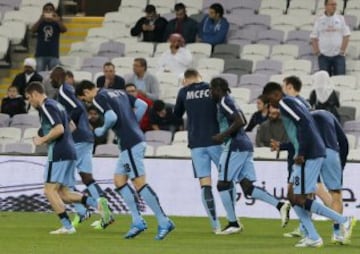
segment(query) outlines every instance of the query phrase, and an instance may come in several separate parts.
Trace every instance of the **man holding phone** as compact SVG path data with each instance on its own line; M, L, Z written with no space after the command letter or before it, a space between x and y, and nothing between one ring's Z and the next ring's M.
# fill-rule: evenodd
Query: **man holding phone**
M55 7L52 3L46 3L43 7L43 11L38 21L32 26L31 30L33 33L37 33L37 43L35 55L37 63L37 71L43 71L50 70L60 63L59 60L59 45L60 33L64 33L68 30L56 12Z

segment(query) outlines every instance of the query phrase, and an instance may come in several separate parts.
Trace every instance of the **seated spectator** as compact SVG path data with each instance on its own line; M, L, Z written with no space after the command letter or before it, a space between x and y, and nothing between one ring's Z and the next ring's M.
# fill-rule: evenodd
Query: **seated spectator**
M142 100L146 103L148 107L140 122L140 128L145 132L152 129L150 124L149 117L149 112L151 108L153 105L153 101L148 97L143 95L143 93L139 92L135 84L129 83L125 85L125 88L126 92L131 95Z
M12 117L17 114L21 114L26 113L26 104L24 99L18 92L18 88L15 86L10 86L7 92L7 96L2 99L1 108L1 113L6 114L7 114L11 117Z
M179 76L183 74L185 70L191 67L192 63L192 55L189 50L185 48L185 42L183 37L179 34L172 34L169 38L170 48L161 55L159 59L159 72L170 72L175 74Z
M165 41L166 39L167 41L171 34L176 33L180 34L184 37L185 43L194 43L196 40L197 31L198 27L198 23L193 19L188 17L186 13L186 6L182 3L177 3L174 7L176 18L170 20L166 27L165 36Z
M310 104L313 109L321 109L326 110L334 114L334 115L340 122L340 117L338 112L338 108L340 107L339 97L337 93L334 89L334 86L327 71L318 71L313 75L313 79L312 81L314 90L310 94L309 100Z
M168 106L167 107L163 100L155 100L153 106L150 110L149 114L149 118L152 130L165 130L173 132L173 133L180 130L183 130L183 123L182 119L177 119L173 113L173 108Z
M279 109L275 108L276 107L269 106L269 110L268 119L262 123L260 125L257 131L256 136L256 146L259 147L270 147L270 141L273 140L280 141L278 142L283 143L288 142L288 138L284 127L281 119L280 118L280 113Z
M157 78L153 75L147 71L147 63L145 59L143 58L136 58L134 59L133 68L133 73L128 79L126 82L132 84L136 86L137 93L142 95L143 97L147 97L151 99L151 100L155 100L159 98L160 94L159 86L159 82Z
M156 13L156 9L154 5L148 4L145 9L146 16L141 18L138 20L133 28L131 28L131 35L134 36L142 36L142 41L147 42L163 42L164 40L164 33L166 28L167 22L168 24L167 20Z
M208 13L203 19L199 25L198 32L199 41L201 42L208 43L214 46L218 44L226 43L227 34L229 30L229 24L226 18L223 17L224 13L224 10L221 4L217 3L213 3L209 8Z
M88 115L89 123L91 127L92 130L94 130L99 127L103 126L103 120L96 107L94 106L90 106L88 109ZM97 145L103 144L107 144L108 137L108 133L107 131L104 135L100 136L95 136L94 134L95 139L93 152L94 152Z
M250 132L258 125L267 120L268 114L268 107L266 101L265 102L266 98L264 96L260 95L257 99L256 104L257 102L257 107L258 111L255 112L252 116L245 130L246 132Z
M37 81L42 82L43 78L41 75L36 72L36 63L35 59L31 58L26 58L24 61L24 70L23 72L16 75L13 81L11 86L16 86L18 90L18 93L25 98L25 90L28 85L29 84L34 81Z
M97 87L101 88L101 87L113 89L120 89L124 90L125 88L125 82L123 78L115 74L115 65L110 62L106 62L103 67L103 69L104 75L98 77L97 82L96 80Z
M70 71L68 69L65 73L65 83L70 85L75 86L75 81L73 73Z

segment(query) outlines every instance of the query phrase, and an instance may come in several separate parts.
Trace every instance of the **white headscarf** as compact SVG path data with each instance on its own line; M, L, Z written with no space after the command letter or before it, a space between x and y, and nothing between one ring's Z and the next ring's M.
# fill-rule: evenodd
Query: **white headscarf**
M331 94L334 90L334 85L329 76L328 72L324 71L317 71L312 77L312 81L313 87L316 93L317 100L321 103L325 103L328 99Z

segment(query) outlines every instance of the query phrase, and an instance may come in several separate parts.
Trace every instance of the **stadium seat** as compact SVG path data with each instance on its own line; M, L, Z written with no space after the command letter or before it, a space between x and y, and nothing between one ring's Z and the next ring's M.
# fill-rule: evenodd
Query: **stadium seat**
M156 147L160 145L167 145L171 144L172 138L172 132L163 130L152 130L145 132L145 140L147 143L148 144Z
M136 42L138 43L126 44L125 49L125 56L128 57L152 57L154 52L154 44L149 42Z
M175 143L177 144L170 145L166 145L157 147L156 152L156 156L159 157L165 157L184 158L189 158L191 157L191 153L189 148L188 148L186 144L180 143Z
M7 62L6 61L8 62L9 61L5 59L9 56L8 55L10 44L10 42L8 38L4 37L0 37L0 60Z
M257 159L276 159L276 152L272 152L270 149L270 147L254 147L254 158Z
M357 85L357 81L355 76L345 75L339 75L337 76L333 76L332 75L331 80L335 86L335 89L339 89L340 90L345 88L346 89L356 89Z
M349 26L350 30L356 30L359 26L359 20L358 16L352 15L344 15L344 19L345 19L347 25Z
M24 19L25 23L29 26L31 26L37 22L39 18L42 13L42 8L34 7L30 6L26 6L26 7L21 8L19 12L20 12Z
M237 51L236 57L238 57L240 52L240 47L239 46L243 47L243 46L254 43L256 39L257 35L257 31L250 29L236 29L238 30L233 30L229 31L227 41L228 44L223 44L225 45L232 44L238 46L239 48ZM220 45L222 45L220 44L218 45L216 45L215 48ZM214 48L214 52L215 54L215 50Z
M25 114L17 114L13 116L10 123L10 127L15 127L23 129L30 127L36 127L36 128L40 127L40 118L33 115Z
M19 11L10 11L6 12L3 18L2 23L5 24L7 22L19 22L26 23L26 21L23 16L21 12Z
M238 75L231 73L221 73L219 74L214 76L213 78L218 77L220 77L226 80L228 83L230 87L237 87L238 85Z
M353 107L357 110L355 110L356 113L355 118L356 120L360 120L360 105L359 101L345 101L341 103L341 106Z
M22 0L20 5L20 9L24 7L35 7L41 9L43 7L44 3L44 1L34 0Z
M162 89L162 87L166 86L179 87L179 78L176 74L172 73L164 72L160 72L156 74L156 75L160 84L160 88Z
M174 104L175 104L178 92L179 92L180 87L177 87L169 85L163 85L161 88L161 98L165 103Z
M241 17L241 21L240 28L245 29L250 29L260 32L267 30L271 28L271 17L268 15L258 14L260 15L246 16L242 18Z
M149 4L155 5L157 13L161 14L168 13L172 12L175 4L175 0L170 0L166 1L160 0L149 0Z
M85 57L89 57L95 55L98 51L99 45L102 43L94 42L88 42L85 41L81 42L76 42L71 44L69 53L67 54L73 56Z
M299 23L299 17L294 16L290 15L280 15L278 16L273 16L271 20L271 27L272 29L281 30L285 32L287 35L287 32L294 30L296 30Z
M79 82L83 80L87 80L91 81L92 79L93 74L91 72L85 71L73 71L74 79Z
M279 30L267 30L257 33L256 43L261 44L269 45L271 46L280 44L284 41L284 37L285 33L283 31Z
M153 157L155 154L155 148L153 146L149 145L147 145L145 151L145 157Z
M212 55L212 58L220 58L224 59L231 58L238 58L240 54L240 46L235 44L217 44L219 45L215 45ZM207 59L206 60L207 62Z
M114 58L110 61L115 65L115 69L116 68L118 72L119 71L122 69L127 69L132 70L134 57L117 57L115 58Z
M357 143L357 137L355 135L351 134L346 134L347 139L349 144L349 149L355 149L357 146L356 141Z
M124 55L125 49L125 45L122 43L120 42L110 41L108 42L104 42L100 44L99 49L97 53L98 56L106 57L110 59L117 57L125 56Z
M233 88L231 88L231 96L240 104L246 104L250 102L251 92L251 90L247 88L237 87Z
M316 6L315 5L316 1L312 0L291 0L288 12L288 14L293 15L297 15L297 16L314 14Z
M340 117L341 124L344 125L346 121L347 122L350 121L354 121L356 116L356 108L349 106L341 106L338 108L338 112Z
M119 150L118 146L114 144L104 144L100 145L97 145L95 149L95 155L102 156L119 156L120 151Z
M201 59L199 60L197 68L200 69L214 70L219 72L219 73L223 72L224 68L224 64L225 64L224 60L219 58L211 58L207 59Z
M10 127L2 127L4 128L0 128L0 143L5 144L9 143L13 143L20 142L21 138L21 132L22 132L20 128Z
M360 150L358 147L357 149L353 149L349 150L348 158L347 159L351 161L353 160L358 161L360 160Z
M310 65L312 65L311 61L307 60L287 60L289 61L285 61L283 65L283 73L289 75L295 75L297 76L311 74L312 66Z
M0 26L0 37L6 37L10 40L12 45L19 45L25 40L26 30L26 25L24 22L14 21L9 21ZM16 33L13 32L16 31Z
M243 75L240 79L239 85L240 87L244 87L252 89L255 87L261 88L261 89L265 86L269 79L270 78L266 75L260 74L246 74L248 75Z
M203 5L203 4L202 0L195 1L193 0L177 0L176 2L178 3L182 3L186 6L186 10L188 15L199 14L201 12Z
M340 100L341 102L350 101L358 101L360 104L360 91L356 89L357 90L351 89L342 89L340 93Z
M90 28L87 33L87 35L85 39L87 41L94 41L107 42L113 39L114 37L115 31L113 30L108 29L105 27L99 27L101 28L95 27L97 28Z
M224 72L225 73L232 73L238 75L239 80L243 74L244 75L248 74L252 72L253 64L254 63L250 60L244 59L225 59Z
M196 66L198 62L201 58L209 58L211 55L212 50L212 46L210 44L206 43L190 43L186 45L186 48L192 53L193 61L193 65Z
M12 9L12 10L17 9L18 9L22 1L23 0L1 0L0 3L1 8L8 8L8 7Z
M283 65L281 61L273 60L260 60L255 63L255 67L254 74L258 74L269 75L269 76L282 73Z
M29 143L8 143L4 145L4 150L3 148L4 153L19 154L30 154L35 152L35 146Z
M8 127L9 125L10 120L10 116L6 114L0 113L0 127Z
M240 108L244 114L246 119L250 119L253 113L257 111L257 105L255 103L252 103L248 104L240 104Z
M273 16L277 16L282 15L286 7L286 1L284 0L279 0L275 1L271 0L262 0L260 5L259 12L261 14L267 14Z
M246 59L251 60L254 62L267 59L269 56L270 51L270 47L269 45L259 44L253 44L249 45L245 45L242 50L241 55L241 59Z
M38 132L39 128L30 127L25 129L24 130L22 138L22 142L25 143L31 143L32 145L33 141L33 138L37 136L38 134Z
M66 55L64 56L60 56L60 61L64 68L74 71L80 70L82 64L83 58L83 57L71 55Z
M292 30L287 33L287 37L285 41L287 45L288 44L294 44L298 45L299 42L302 43L310 45L310 33L312 32L305 30Z
M225 3L226 8L227 12L232 13L239 13L236 11L244 9L247 10L251 10L253 14L254 13L258 12L259 9L261 4L261 0L240 0L242 1L236 0L227 0Z
M158 63L159 59L156 57L148 57L146 58L147 66L147 71L150 73L156 73L158 70Z
M154 56L155 57L161 56L164 52L170 49L170 43L166 42L162 42L164 43L158 43L155 45L155 49Z
M104 25L109 24L107 23L117 24L121 26L124 26L128 28L132 27L136 22L139 17L138 15L134 15L133 13L129 13L125 14L122 12L107 12L104 17L103 24Z
M144 9L147 4L148 1L146 0L122 0L120 5L119 8L120 9L124 7L130 7L136 9L142 9L140 10Z
M299 54L299 48L297 45L285 44L283 45L274 45L271 52L270 59L282 61L292 60L297 58Z
M175 131L174 137L172 143L172 144L181 143L186 144L187 146L188 140L188 132L186 131L177 131L176 133Z
M90 72L94 74L100 71L102 71L103 67L104 64L109 61L109 59L105 57L97 56L93 56L95 57L90 57L84 58L82 64L81 71L86 71Z

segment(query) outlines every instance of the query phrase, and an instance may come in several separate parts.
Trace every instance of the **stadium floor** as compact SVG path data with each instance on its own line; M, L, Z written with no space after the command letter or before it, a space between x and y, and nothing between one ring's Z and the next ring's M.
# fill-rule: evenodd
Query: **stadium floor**
M48 253L55 254L59 253L98 254L122 253L131 254L157 254L161 253L168 254L211 254L254 253L279 254L316 253L320 254L345 253L359 253L360 245L360 226L354 228L352 244L348 246L337 246L330 243L330 222L318 221L316 225L324 239L325 247L314 249L299 249L292 247L299 239L287 239L282 237L283 233L293 229L297 225L297 221L291 221L286 229L282 229L278 220L242 218L245 228L244 232L228 236L216 236L211 233L207 218L191 217L171 217L178 226L164 241L157 241L153 239L156 232L156 222L153 216L146 217L149 229L135 239L126 240L121 237L128 228L130 221L130 216L117 216L115 223L105 230L97 231L90 227L91 221L96 220L93 217L79 227L77 233L73 235L49 235L48 232L59 227L59 223L54 214L43 213L13 212L0 212L0 254L39 254Z

